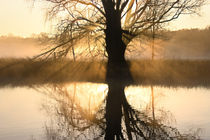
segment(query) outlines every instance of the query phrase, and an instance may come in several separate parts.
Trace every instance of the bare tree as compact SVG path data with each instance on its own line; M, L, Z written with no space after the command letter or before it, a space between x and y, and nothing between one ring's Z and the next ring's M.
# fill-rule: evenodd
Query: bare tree
M73 55L75 55L75 47L82 46L84 51L88 52L87 55L94 56L101 54L106 54L108 57L108 61L113 63L117 63L125 61L124 55L125 53L126 47L133 39L142 35L147 34L147 31L155 27L155 25L161 25L165 23L169 22L177 18L182 14L192 14L196 13L203 4L204 4L205 0L41 0L47 2L48 6L47 14L49 19L55 18L58 22L57 27L56 25L57 31L55 35L55 40L57 45L52 48L41 54L41 56L44 55L58 57L66 56L69 52L73 52ZM79 45L77 44L85 41L87 41L90 43L84 43ZM84 49L85 44L87 48Z
M54 18L58 20L57 29L54 40L57 45L38 56L52 56L61 58L67 56L71 51L75 59L75 55L78 56L79 49L87 53L87 55L95 57L100 54L105 54L108 58L106 80L108 84L108 93L105 112L106 127L105 130L105 139L124 139L122 131L122 121L123 113L125 113L126 129L128 139L132 139L132 132L144 139L149 139L148 132L150 132L150 128L143 120L144 116L139 119L135 112L126 101L124 95L124 88L133 81L128 65L125 60L125 52L129 43L136 38L151 34L150 30L154 28L156 25L160 26L177 18L182 14L191 14L196 13L199 8L203 5L205 0L41 0L49 3L48 18L50 19ZM160 135L167 134L164 129L158 129L152 132L161 131ZM143 130L139 129L143 126Z

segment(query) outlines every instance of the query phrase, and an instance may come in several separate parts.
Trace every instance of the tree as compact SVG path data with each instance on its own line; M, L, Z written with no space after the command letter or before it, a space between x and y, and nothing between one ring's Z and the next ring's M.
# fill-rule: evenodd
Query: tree
M54 40L57 45L38 56L47 55L45 56L64 57L72 52L73 56L78 55L75 47L81 47L80 49L88 52L90 56L95 56L103 52L108 58L106 80L108 84L108 90L105 113L106 124L105 133L105 139L111 140L116 138L119 139L124 139L122 132L122 121L123 113L125 114L126 128L128 139L132 139L132 135L133 131L138 133L137 135L143 139L147 139L146 135L138 128L142 127L132 123L136 120L137 123L141 123L143 118L138 119L134 118L134 112L127 103L124 96L124 88L133 81L130 73L128 64L126 63L125 56L126 48L130 42L136 38L141 37L144 35L150 35L149 30L153 28L157 25L160 26L177 18L182 14L191 14L196 13L199 8L203 5L205 0L41 0L48 2L50 6L48 13L49 19L54 18L58 20L57 29ZM88 49L84 49L86 45ZM129 121L129 117L131 117L131 121Z
M156 24L158 26L171 21L177 18L182 14L192 14L197 12L199 8L203 5L205 0L41 0L49 3L47 13L49 19L55 18L58 22L57 27L57 32L54 38L57 44L56 46L50 49L42 54L40 55L52 55L57 57L61 57L65 56L70 52L74 52L75 48L81 40L88 39L88 45L90 52L95 51L94 55L98 55L98 52L104 52L108 57L108 62L118 64L125 61L124 53L125 54L126 47L134 38L139 37L146 34L148 30L153 28ZM97 46L97 49L95 50L93 46Z

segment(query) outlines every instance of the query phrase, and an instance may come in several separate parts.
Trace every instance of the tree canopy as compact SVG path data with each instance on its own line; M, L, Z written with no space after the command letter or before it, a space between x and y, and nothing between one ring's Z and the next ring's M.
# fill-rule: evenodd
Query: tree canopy
M74 51L74 46L82 46L77 44L83 40L88 40L88 44L87 51L90 51L90 55L94 51L95 51L94 55L97 55L101 53L106 54L106 50L104 46L106 46L105 36L105 31L110 24L112 24L113 28L118 28L121 30L123 43L127 46L134 38L144 34L154 26L160 26L173 20L178 18L182 14L192 14L197 13L199 9L205 2L205 0L41 0L47 2L47 15L48 19L55 19L58 21L56 26L57 30L55 38L57 45L50 49L46 52L40 55L44 55L46 54L50 55L54 54L59 57L62 56L66 56L69 52ZM113 20L120 23L113 24Z

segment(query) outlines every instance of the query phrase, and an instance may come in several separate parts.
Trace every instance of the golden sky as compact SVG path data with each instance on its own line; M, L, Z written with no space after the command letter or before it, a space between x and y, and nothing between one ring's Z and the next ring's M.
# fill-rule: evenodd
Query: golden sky
M33 6L33 3L26 0L0 0L0 35L4 35L11 34L22 36L29 36L34 33L36 34L37 33L44 32L48 30L47 24L45 24L45 14L44 10L42 10L40 5L38 5L38 3Z
M0 0L0 36L2 35L6 35L11 34L21 36L29 36L32 34L36 34L42 32L46 32L50 31L50 28L51 24L47 22L45 22L45 11L40 3L35 3L34 7L33 4L30 0ZM209 25L210 25L210 3L202 8L200 17L198 16L193 15L189 16L183 16L171 24L170 25L170 29L175 30L185 28L204 28Z

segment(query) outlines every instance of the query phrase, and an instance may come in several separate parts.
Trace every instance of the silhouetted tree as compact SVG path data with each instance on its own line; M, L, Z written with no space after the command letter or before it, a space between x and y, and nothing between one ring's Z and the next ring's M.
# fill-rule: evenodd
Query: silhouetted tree
M172 129L161 124L157 124L154 128L154 123L147 117L131 108L125 97L124 87L133 82L129 67L125 60L125 53L127 45L135 38L150 34L148 31L156 25L160 26L160 25L171 21L177 18L182 14L194 14L202 6L205 0L42 0L49 3L50 7L48 13L48 18L56 18L60 19L56 27L57 29L54 40L58 44L54 47L39 55L40 56L46 55L47 57L52 56L56 58L66 57L71 51L75 58L76 47L80 47L80 50L87 51L89 56L95 57L103 52L108 58L106 80L109 88L106 102L105 115L106 124L105 133L105 139L109 140L120 139L126 139L124 138L132 139L136 136L136 139L150 139L154 137L154 134L162 139L173 139L173 137L177 137L178 132L176 129ZM125 131L127 135L123 135L123 128L122 124L123 114L124 116L125 126L126 130ZM80 126L87 128L92 127L86 122ZM71 126L76 127L73 122L70 121ZM83 121L78 118L74 120ZM81 116L85 116L84 112Z
M126 47L134 38L139 37L146 34L148 30L153 28L156 24L161 25L165 23L169 22L177 18L182 14L191 14L196 13L199 8L203 5L205 0L41 0L47 2L48 6L47 14L49 19L55 18L58 22L56 27L57 31L54 38L57 44L58 45L48 50L40 55L51 55L55 57L59 57L66 56L71 50L74 54L74 47L79 46L77 43L85 40L89 42L86 49L82 49L88 52L90 56L93 56L92 53L94 51L93 55L98 55L98 53L104 52L108 57L108 62L115 63L123 63L125 60L124 56ZM83 48L86 44L82 44ZM98 47L96 50L94 46Z

